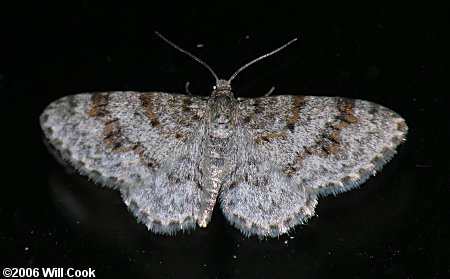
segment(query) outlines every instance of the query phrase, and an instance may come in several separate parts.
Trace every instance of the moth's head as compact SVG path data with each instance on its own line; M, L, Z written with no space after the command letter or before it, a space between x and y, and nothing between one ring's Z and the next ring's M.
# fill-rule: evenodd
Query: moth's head
M221 79L219 79L218 81L217 79L216 85L213 87L214 91L218 92L221 91L231 91L231 86L230 81L225 80Z
M216 84L213 88L215 94L224 95L232 95L231 90L231 82L241 71L245 69L249 66L279 51L298 39L295 38L277 49L274 50L251 61L240 68L227 80L219 79L215 73L210 66L194 55L175 44L157 32L154 32L166 42L183 53L189 56L201 64L210 71L216 80Z

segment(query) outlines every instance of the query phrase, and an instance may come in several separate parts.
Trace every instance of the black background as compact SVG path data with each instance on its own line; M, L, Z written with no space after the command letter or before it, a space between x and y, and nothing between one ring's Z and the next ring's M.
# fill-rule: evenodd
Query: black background
M169 1L165 4L149 2L144 6L111 3L94 5L89 1L47 7L42 1L31 1L27 5L11 2L0 7L0 69L1 117L0 267L73 267L78 269L95 268L97 278L145 277L150 278L269 278L287 276L298 278L446 278L450 277L449 212L449 88L449 12L442 7L423 4L394 5L368 4L363 1L329 4L308 5L293 1L263 2L209 2L202 5L187 1L181 6ZM356 190L334 197L321 198L316 209L317 216L291 234L275 239L246 238L226 221L217 207L209 227L174 236L154 235L136 222L123 203L118 192L97 186L62 166L49 154L42 140L38 117L47 104L62 96L80 92L127 90L182 92L188 80L195 94L208 95L214 83L212 76L199 64L166 44L154 34L155 29L204 60L222 77L226 78L246 62L275 48L295 37L300 40L278 54L248 68L232 84L237 96L261 96L272 86L276 87L274 94L328 95L364 99L389 107L404 117L410 129L407 142L399 147L397 156L377 175Z

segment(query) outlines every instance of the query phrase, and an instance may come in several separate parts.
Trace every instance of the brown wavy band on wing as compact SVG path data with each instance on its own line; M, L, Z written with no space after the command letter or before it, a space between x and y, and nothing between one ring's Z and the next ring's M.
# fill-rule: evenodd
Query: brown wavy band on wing
M118 118L111 117L109 112L107 108L109 100L109 93L97 93L92 95L91 100L92 102L92 106L88 113L89 115L98 119L104 124L103 135L103 143L109 148L115 152L120 153L131 151L135 152L140 158L141 162L151 170L153 171L156 167L153 162L148 162L143 156L144 148L138 143L133 142L127 137L122 133L121 128L119 124Z
M158 118L158 115L154 112L153 105L153 96L150 94L142 93L139 95L143 108L144 106L146 115L150 121L151 125L157 129L160 134L174 135L174 137L184 142L186 142L187 138L187 136L183 134L176 131L165 130Z

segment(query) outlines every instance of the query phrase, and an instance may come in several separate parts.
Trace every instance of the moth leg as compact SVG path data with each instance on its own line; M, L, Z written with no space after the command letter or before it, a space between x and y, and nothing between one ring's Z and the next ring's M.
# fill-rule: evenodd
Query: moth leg
M187 95L191 96L192 94L189 89L190 82L188 80L185 85L185 91Z
M269 90L264 96L265 97L267 97L271 95L275 89L275 86L272 86Z

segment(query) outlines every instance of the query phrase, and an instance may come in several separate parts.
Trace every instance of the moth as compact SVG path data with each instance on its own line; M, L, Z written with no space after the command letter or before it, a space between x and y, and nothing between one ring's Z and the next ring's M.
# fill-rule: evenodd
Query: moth
M214 206L218 201L225 218L246 236L275 237L288 232L297 225L304 223L313 216L319 197L344 192L356 187L373 175L395 154L396 147L406 139L407 127L404 119L396 113L380 105L367 101L333 97L297 96L283 95L254 98L235 98L230 83L243 69L289 45L293 40L279 48L250 62L239 69L228 80L220 79L209 66L198 58L157 33L165 41L205 66L217 80L210 97L154 92L111 92L78 94L61 98L49 104L40 117L40 124L47 140L61 156L81 173L99 184L119 190L130 211L154 233L169 234L206 226L210 221Z

